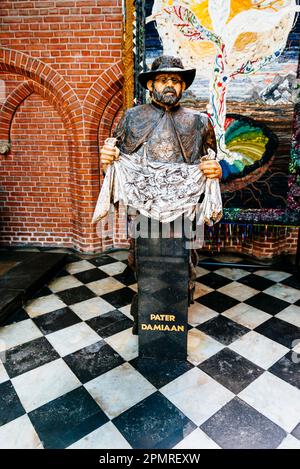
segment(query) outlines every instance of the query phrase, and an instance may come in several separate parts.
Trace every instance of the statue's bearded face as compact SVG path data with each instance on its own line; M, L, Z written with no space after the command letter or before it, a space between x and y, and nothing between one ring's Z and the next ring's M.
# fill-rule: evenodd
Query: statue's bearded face
M167 106L174 106L180 99L182 95L182 91L185 89L185 84L180 75L175 73L163 73L156 76L152 82L152 89L150 89L152 96L156 102L158 102Z

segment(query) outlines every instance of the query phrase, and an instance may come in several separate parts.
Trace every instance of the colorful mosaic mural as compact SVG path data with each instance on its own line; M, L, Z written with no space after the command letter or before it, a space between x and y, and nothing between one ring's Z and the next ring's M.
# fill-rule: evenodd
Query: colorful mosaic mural
M135 70L136 74L161 53L180 56L186 66L192 66L198 70L194 85L183 95L183 104L208 113L214 126L218 143L218 156L223 168L222 188L225 211L224 219L239 222L285 224L300 225L300 184L299 169L300 165L299 104L299 69L300 7L295 0L180 0L147 0L142 2L135 0ZM136 82L135 89L136 104L143 102L146 98Z

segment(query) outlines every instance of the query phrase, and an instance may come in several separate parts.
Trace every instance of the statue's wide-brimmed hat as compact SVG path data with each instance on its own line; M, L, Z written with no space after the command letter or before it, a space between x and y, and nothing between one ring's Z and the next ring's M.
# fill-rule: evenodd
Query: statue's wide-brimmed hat
M191 85L194 80L196 72L196 68L189 69L185 69L180 58L175 57L171 56L164 55L159 57L154 60L149 71L140 73L139 78L141 85L145 88L147 88L147 81L153 79L157 74L164 73L172 73L181 74L182 78L185 83L187 88Z

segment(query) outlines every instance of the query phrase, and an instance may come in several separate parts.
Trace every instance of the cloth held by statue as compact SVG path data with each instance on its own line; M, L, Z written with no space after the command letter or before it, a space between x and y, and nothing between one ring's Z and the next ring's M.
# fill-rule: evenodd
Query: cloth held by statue
M222 216L222 203L219 180L206 178L199 169L198 164L174 163L169 163L147 160L145 152L143 157L135 153L130 155L121 153L120 158L108 167L105 177L97 202L92 221L96 223L107 215L110 209L110 205L119 202L134 208L144 215L165 223L172 221L182 215L192 220L197 216L197 224L206 223L210 225L220 220ZM200 196L204 193L204 199L198 204Z

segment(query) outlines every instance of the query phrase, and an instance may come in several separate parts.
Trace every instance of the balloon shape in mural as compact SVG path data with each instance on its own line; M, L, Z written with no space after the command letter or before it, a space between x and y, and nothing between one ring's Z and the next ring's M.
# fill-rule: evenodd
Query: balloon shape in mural
M253 74L278 58L286 46L287 38L293 26L296 12L300 9L295 0L183 0L179 2L168 0L155 0L152 15L148 20L156 20L158 32L162 40L165 54L178 54L188 66L196 66L198 74L208 73L210 80L210 99L207 109L216 133L218 148L218 156L222 161L225 178L241 177L267 162L276 146L275 138L267 128L253 121L239 118L229 124L226 120L226 99L228 88L233 79L239 76Z

